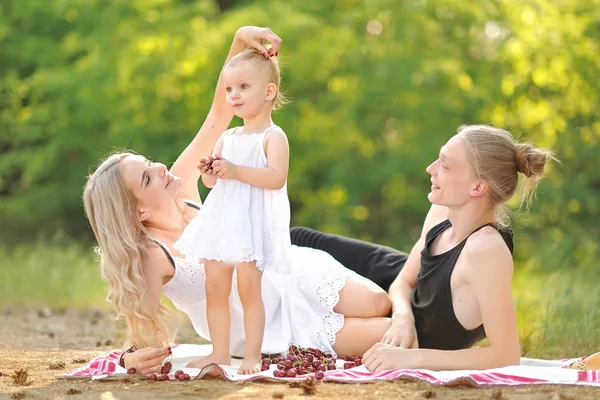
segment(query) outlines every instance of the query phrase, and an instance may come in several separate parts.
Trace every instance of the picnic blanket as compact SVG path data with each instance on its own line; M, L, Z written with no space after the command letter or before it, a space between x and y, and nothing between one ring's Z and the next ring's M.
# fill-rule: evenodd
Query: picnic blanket
M567 368L569 364L580 359L548 360L521 358L521 365L485 370L434 371L422 369L413 370L405 369L380 372L369 372L363 365L345 370L341 369L343 361L338 364L338 369L325 372L323 382L364 383L385 380L421 380L437 385L470 385L475 386L498 385L516 386L521 385L545 384L583 385L600 387L600 370L576 370ZM171 362L173 366L171 371L170 380L176 380L173 373L179 369L190 375L194 379L200 379L208 374L218 374L228 381L250 381L265 380L282 382L305 379L308 375L292 378L277 378L272 375L276 366L272 365L270 370L251 375L236 374L242 360L234 359L231 366L209 365L203 369L185 368L188 362L209 354L212 350L211 345L198 345L182 344L172 348L173 352ZM107 354L93 359L87 365L57 377L61 379L121 380L128 377L125 369L118 364L121 351L112 351Z

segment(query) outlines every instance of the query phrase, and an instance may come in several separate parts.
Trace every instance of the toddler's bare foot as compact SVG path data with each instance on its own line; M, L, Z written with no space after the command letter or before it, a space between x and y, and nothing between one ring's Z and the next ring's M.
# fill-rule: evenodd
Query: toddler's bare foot
M211 364L226 365L231 365L231 358L229 355L217 354L211 354L198 360L188 363L186 367L191 368L197 368L201 369Z
M248 375L260 372L261 370L261 359L260 355L254 356L245 357L238 371L239 374Z

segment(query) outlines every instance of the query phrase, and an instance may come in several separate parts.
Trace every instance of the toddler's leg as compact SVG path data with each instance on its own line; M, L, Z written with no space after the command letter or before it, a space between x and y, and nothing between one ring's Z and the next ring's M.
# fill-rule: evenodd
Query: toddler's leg
M262 271L258 270L254 261L250 263L238 263L236 267L237 271L238 290L244 313L244 326L246 339L244 359L238 373L243 374L253 374L261 371L261 349L265 326L265 313L261 290Z
M221 365L228 365L231 363L230 352L230 326L231 320L230 313L229 296L231 291L234 266L221 262L213 260L205 260L206 285L207 313L207 317L210 336L213 349L212 354L201 359L188 364L188 367L199 368L203 368L208 365L214 363Z

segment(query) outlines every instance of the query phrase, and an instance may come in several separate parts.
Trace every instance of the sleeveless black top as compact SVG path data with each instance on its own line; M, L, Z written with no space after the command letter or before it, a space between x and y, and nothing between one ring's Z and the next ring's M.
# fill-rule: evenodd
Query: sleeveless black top
M417 284L412 300L412 306L419 343L419 348L426 348L444 350L453 350L470 348L473 344L487 337L483 325L471 330L465 329L456 318L453 307L450 281L457 260L467 241L468 237L449 251L436 255L431 255L428 250L435 238L452 225L449 220L445 220L431 229L427 234L425 246L421 253L421 268L417 278ZM486 224L475 230L472 234L486 226L491 226L498 230L512 254L513 250L513 234L511 230L501 228L492 224Z

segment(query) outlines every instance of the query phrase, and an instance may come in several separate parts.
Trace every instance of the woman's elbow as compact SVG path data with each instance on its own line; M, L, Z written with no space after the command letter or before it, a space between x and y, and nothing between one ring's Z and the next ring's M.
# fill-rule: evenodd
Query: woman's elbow
M509 350L503 349L499 353L497 358L498 362L498 368L503 367L510 366L519 365L521 356L520 353L520 348L517 344L516 348Z

